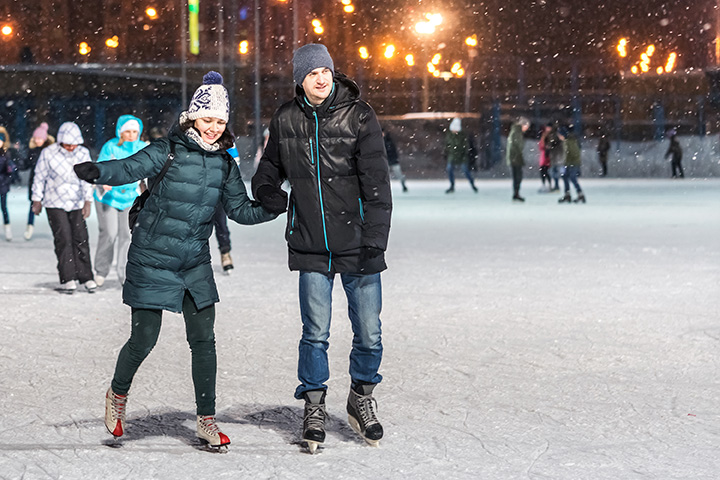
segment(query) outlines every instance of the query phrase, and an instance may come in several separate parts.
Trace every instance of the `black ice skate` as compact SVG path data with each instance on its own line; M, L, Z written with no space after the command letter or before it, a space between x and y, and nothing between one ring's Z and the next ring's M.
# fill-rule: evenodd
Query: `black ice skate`
M558 201L558 203L569 203L573 200L571 200L570 192L566 192L563 197L561 197Z
M377 403L372 394L375 384L364 384L351 387L347 403L348 421L353 430L364 438L367 443L372 446L378 446L380 440L383 436L383 429L376 416L375 410L377 407Z
M304 393L305 402L302 439L307 445L308 449L311 454L315 453L319 445L323 443L325 439L325 429L326 411L325 402L326 390L312 390Z
M583 193L579 191L578 196L575 200L572 201L575 203L586 203L586 199Z

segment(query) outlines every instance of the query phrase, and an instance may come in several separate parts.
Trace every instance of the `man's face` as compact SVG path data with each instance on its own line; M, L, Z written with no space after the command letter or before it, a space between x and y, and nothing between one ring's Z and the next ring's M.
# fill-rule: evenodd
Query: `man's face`
M79 145L75 144L68 144L63 143L59 144L67 151L69 152L73 152L77 147Z
M312 70L305 78L301 85L308 99L308 101L314 105L320 105L329 95L332 89L333 79L333 73L328 67L319 67L319 68Z

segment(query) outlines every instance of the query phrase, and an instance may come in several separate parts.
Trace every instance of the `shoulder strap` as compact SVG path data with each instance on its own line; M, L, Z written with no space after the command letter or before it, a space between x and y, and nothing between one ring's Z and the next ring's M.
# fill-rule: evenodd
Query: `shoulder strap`
M174 159L175 155L175 143L170 140L170 152L164 164L162 169L156 177L149 189L149 194L151 194L153 189L155 185L159 184L167 172L171 165Z

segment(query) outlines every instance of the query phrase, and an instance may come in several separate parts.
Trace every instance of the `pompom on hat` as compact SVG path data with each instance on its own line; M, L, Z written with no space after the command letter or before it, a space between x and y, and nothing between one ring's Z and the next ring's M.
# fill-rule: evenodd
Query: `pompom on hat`
M217 72L211 71L203 76L203 83L194 93L185 116L189 120L195 120L199 118L210 117L218 118L227 122L229 119L229 101L227 89L223 85L223 77Z

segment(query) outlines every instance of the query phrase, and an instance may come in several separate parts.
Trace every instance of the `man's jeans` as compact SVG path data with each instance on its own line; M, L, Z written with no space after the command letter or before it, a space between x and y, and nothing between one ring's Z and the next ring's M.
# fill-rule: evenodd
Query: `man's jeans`
M296 399L301 399L304 392L312 390L327 389L325 383L329 377L329 369L327 352L331 321L333 277L321 273L301 271L299 277L299 295L301 315L303 324L302 338L299 344L298 378L300 383L295 393ZM380 314L382 302L380 273L369 275L342 273L341 278L348 302L348 312L354 334L350 356L349 374L353 382L378 383L383 379L378 373L382 357L381 328Z

